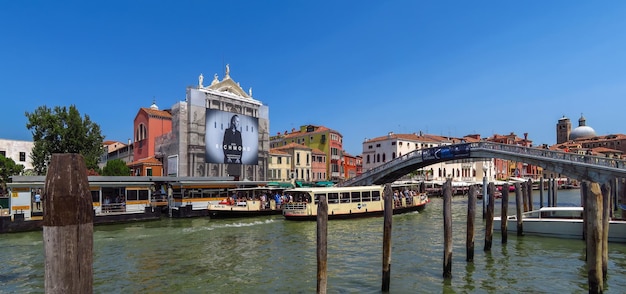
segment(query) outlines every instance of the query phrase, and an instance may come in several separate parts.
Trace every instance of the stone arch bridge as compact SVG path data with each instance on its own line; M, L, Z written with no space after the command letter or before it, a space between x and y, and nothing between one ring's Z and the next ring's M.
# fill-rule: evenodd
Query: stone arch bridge
M626 178L626 161L617 159L536 148L488 142L477 142L448 145L416 150L396 158L382 165L367 171L360 175L339 184L339 186L351 186L381 184L390 183L417 169L441 162L472 158L479 159L497 158L527 163L541 167L546 170L562 174L574 179L603 183L615 178Z

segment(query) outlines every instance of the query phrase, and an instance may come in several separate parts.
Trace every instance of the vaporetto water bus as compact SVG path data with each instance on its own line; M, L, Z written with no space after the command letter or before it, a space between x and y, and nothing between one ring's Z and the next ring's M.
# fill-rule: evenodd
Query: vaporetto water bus
M328 204L328 219L346 219L363 217L382 216L384 213L384 186L375 186L333 187L304 187L285 190L285 193L292 197L293 202L287 203L283 205L283 215L286 220L316 220L319 200L321 196L325 196ZM394 189L393 213L398 214L423 210L430 201L426 193L418 193L414 190L406 189Z
M281 214L282 210L280 206L276 203L275 197L284 197L283 192L285 188L269 186L260 186L248 188L238 188L230 190L231 195L223 199L218 203L209 203L208 208L209 216L212 218L250 217L256 216L273 215Z
M266 186L269 182L263 181L235 181L230 177L171 177L149 176L89 176L88 180L96 224L159 219L162 213L174 217L209 216L207 208L211 204L217 204L223 199L230 195L232 190L250 187ZM43 216L43 201L45 201L45 176L13 176L8 184L8 197L0 197L0 233L22 231L41 229Z

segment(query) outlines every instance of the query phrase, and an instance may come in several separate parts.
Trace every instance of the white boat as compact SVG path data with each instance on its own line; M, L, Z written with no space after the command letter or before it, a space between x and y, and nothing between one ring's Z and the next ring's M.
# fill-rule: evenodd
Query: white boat
M523 230L523 234L562 238L583 239L583 207L544 207L538 210L529 211L522 214ZM618 220L611 220L609 224L609 232L608 241L613 242L626 243L626 221ZM517 232L517 215L508 216L507 232ZM501 231L501 217L494 217L494 231Z
M353 187L304 187L285 190L285 193L290 194L295 201L284 204L282 213L286 220L317 220L317 212L320 196L325 196L327 201L328 209L328 219L345 219L362 217L379 216L384 215L384 186L357 186ZM393 214L396 214L423 210L429 201L428 196L424 193L417 193L408 189L404 190L397 189L398 196L394 196Z

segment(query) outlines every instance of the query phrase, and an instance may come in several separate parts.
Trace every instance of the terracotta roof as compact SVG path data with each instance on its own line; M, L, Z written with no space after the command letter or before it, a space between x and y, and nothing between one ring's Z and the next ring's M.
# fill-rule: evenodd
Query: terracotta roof
M607 148L605 147L594 147L596 148L591 148L592 152L595 153L617 153L622 154L623 152L619 150Z
M172 116L168 111L151 109L151 108L142 107L140 110L145 111L148 115L162 117L162 118L171 119L172 117Z
M576 140L576 142L584 142L603 141L618 140L622 140L626 139L626 135L622 134L609 134L611 135L598 136L594 136L594 137Z
M147 165L162 165L162 163L154 157L146 157L148 158L143 158L133 162L127 164L128 166Z
M271 148L269 151L270 154L279 155L290 155L290 154L282 150L280 150L276 148Z
M288 149L298 149L311 150L313 149L305 145L294 143L293 142L286 145L278 147L275 147L275 149L283 149L281 150Z
M340 135L342 135L340 133L324 126L308 125L315 128L315 130L311 132L307 132L306 129L307 126L302 126L301 129L295 129L288 133L279 133L277 136L283 139L299 137L305 135L320 133L327 132L327 131L332 132L334 132ZM306 127L304 131L301 131L302 127Z
M387 135L378 137L371 139L365 141L365 143L376 142L383 141L391 139L402 140L407 140L423 142L442 142L433 138L429 135L424 135L420 136L416 134L396 134L392 133Z
M327 154L323 151L319 149L315 148L312 149L312 154L326 155Z

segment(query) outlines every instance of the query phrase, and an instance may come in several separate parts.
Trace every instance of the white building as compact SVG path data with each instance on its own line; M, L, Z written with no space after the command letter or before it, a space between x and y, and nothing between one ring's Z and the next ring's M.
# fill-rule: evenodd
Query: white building
M7 158L11 158L16 164L20 164L24 166L24 170L32 170L33 166L32 161L30 157L34 145L33 141L12 140L4 139L0 139L0 154Z
M445 137L420 133L404 134L395 134L391 131L388 135L366 140L363 143L363 172L367 171L408 153L421 149L453 144L478 141L480 139L475 137L455 138ZM493 175L493 172L489 173L489 169L493 167L490 160L462 159L453 161L443 162L425 167L417 171L421 179L441 181L451 178L455 181L477 182L482 181L483 175Z

